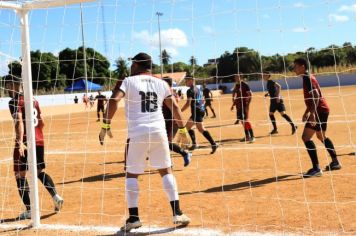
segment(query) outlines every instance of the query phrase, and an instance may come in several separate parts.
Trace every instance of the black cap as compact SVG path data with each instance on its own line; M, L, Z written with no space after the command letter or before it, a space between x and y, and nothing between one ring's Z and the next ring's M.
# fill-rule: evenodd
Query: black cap
M141 52L139 53L132 58L131 57L131 61L132 61L147 69L151 68L152 60L151 56L145 53Z

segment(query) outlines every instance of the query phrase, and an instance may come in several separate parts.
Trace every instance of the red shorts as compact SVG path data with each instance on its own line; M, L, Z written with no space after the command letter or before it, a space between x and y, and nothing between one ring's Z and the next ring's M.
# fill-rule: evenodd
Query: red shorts
M312 126L308 119L307 123L305 124L305 128L308 128L317 131L322 131L320 130L326 131L327 129L327 122L329 114L328 112L325 112L321 113L316 113L315 115L316 121L316 125L314 126Z

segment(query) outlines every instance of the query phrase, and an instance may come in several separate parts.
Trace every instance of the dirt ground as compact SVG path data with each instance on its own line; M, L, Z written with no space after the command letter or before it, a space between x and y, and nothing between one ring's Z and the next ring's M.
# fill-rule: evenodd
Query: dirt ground
M200 148L193 152L193 158L189 167L183 167L183 159L176 154L172 154L173 163L179 189L182 209L193 220L186 229L208 229L230 234L240 232L314 234L356 234L356 157L350 154L356 151L356 86L335 88L323 88L323 92L332 110L329 118L328 135L333 141L343 167L340 171L326 172L319 178L303 179L300 175L312 166L301 139L302 127L301 118L305 108L301 90L282 91L287 112L298 125L297 134L292 136L290 127L280 115L276 114L280 134L270 137L271 124L268 117L269 100L263 97L263 93L255 93L250 110L256 141L252 144L242 143L238 140L243 137L242 125L232 125L235 121L235 112L230 111L231 95L224 95L214 100L213 105L217 113L217 119L207 118L204 125L221 145L215 154L210 155L210 147L202 135L197 133ZM53 204L46 190L40 184L41 223L51 225L121 227L127 215L124 187L124 179L123 152L126 139L126 125L123 108L119 108L112 125L114 137L101 146L98 141L100 125L96 120L96 110L83 110L80 103L78 109L58 108L55 113L45 118L45 135L47 171L55 181L58 191L65 201L62 211L58 214L53 214ZM102 233L88 231L84 232L56 230L20 230L1 226L15 224L27 225L28 221L14 221L20 212L24 210L17 192L11 161L14 135L11 121L3 120L0 123L0 190L1 218L5 221L0 226L0 235L97 235ZM162 189L161 179L156 172L148 170L139 180L140 190L139 206L141 220L145 226L168 228L172 227L170 206ZM322 144L315 138L321 167L327 165L331 160Z

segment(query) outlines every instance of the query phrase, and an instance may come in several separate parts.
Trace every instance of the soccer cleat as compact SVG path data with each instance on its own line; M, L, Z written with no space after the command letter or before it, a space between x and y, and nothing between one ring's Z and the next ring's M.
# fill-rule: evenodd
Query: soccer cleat
M313 168L309 170L304 174L303 175L304 178L315 177L321 177L322 175L322 170L320 169L315 169Z
M184 167L188 166L190 163L192 155L193 154L189 152L185 152L187 153L183 156L184 162Z
M126 220L126 221L125 225L120 228L121 231L124 232L129 232L133 229L136 229L142 226L142 222L141 224L140 220L137 220L133 222L129 222L128 220L130 219Z
M18 216L19 221L20 220L31 219L31 210L27 210L25 211Z
M277 129L273 129L270 133L270 135L277 134L278 134L278 130Z
M297 129L297 126L293 125L292 126L292 135L294 135Z
M175 224L188 225L190 222L191 221L189 217L184 214L180 214L182 215L177 215L173 216L173 223Z
M254 143L255 141L255 137L252 137L248 139L249 144L250 143Z
M212 150L210 154L214 154L216 151L218 147L218 144L215 144L211 146L212 148Z
M340 170L342 168L341 164L337 161L333 161L328 165L326 166L325 170L329 171L334 170Z
M62 197L57 194L53 197L53 200L55 207L54 211L56 212L60 212L60 211L62 208L64 201Z
M234 124L237 125L235 124L239 124L239 120L236 120Z
M216 115L215 115L210 118L216 118Z

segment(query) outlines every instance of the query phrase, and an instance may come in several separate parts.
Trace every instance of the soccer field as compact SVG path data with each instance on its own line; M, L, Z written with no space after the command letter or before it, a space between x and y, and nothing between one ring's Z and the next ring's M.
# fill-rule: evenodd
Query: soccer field
M135 232L158 234L170 233L180 235L238 234L242 232L288 234L339 233L356 234L356 157L350 154L356 150L356 86L321 88L331 108L327 134L334 141L343 169L331 172L325 171L322 177L307 179L301 178L301 173L306 171L312 166L301 138L303 127L301 120L305 107L301 90L282 91L287 112L298 125L297 135L291 135L290 126L279 114L275 114L280 133L271 137L268 133L272 129L268 114L269 100L264 98L263 93L254 93L250 109L250 116L257 141L252 144L242 143L238 140L243 137L243 129L241 125L233 125L236 119L235 112L230 111L231 95L224 95L214 100L213 105L218 117L205 119L205 125L220 146L215 154L210 155L210 147L201 134L196 133L200 148L194 151L192 161L188 167L183 167L182 157L172 153L175 175L177 179L182 209L192 220L191 224L185 228L175 229L171 221L171 213L169 204L162 187L161 179L155 170L148 170L139 178L140 192L139 202L140 216L144 226ZM54 180L58 191L65 201L61 213L54 214L52 201L46 190L39 184L40 193L41 223L45 225L41 230L17 228L28 225L28 221L13 221L24 209L18 194L12 166L12 155L14 134L11 120L0 121L0 189L1 219L6 222L0 223L0 235L107 235L114 234L124 222L128 214L125 198L124 147L126 140L126 124L123 107L119 108L112 125L114 138L106 140L106 145L100 146L98 139L100 125L96 120L96 113L94 109L73 113L62 107L58 115L48 116L44 113L45 131L46 170ZM315 138L321 167L328 165L331 159L323 145ZM186 119L190 115L185 113Z

